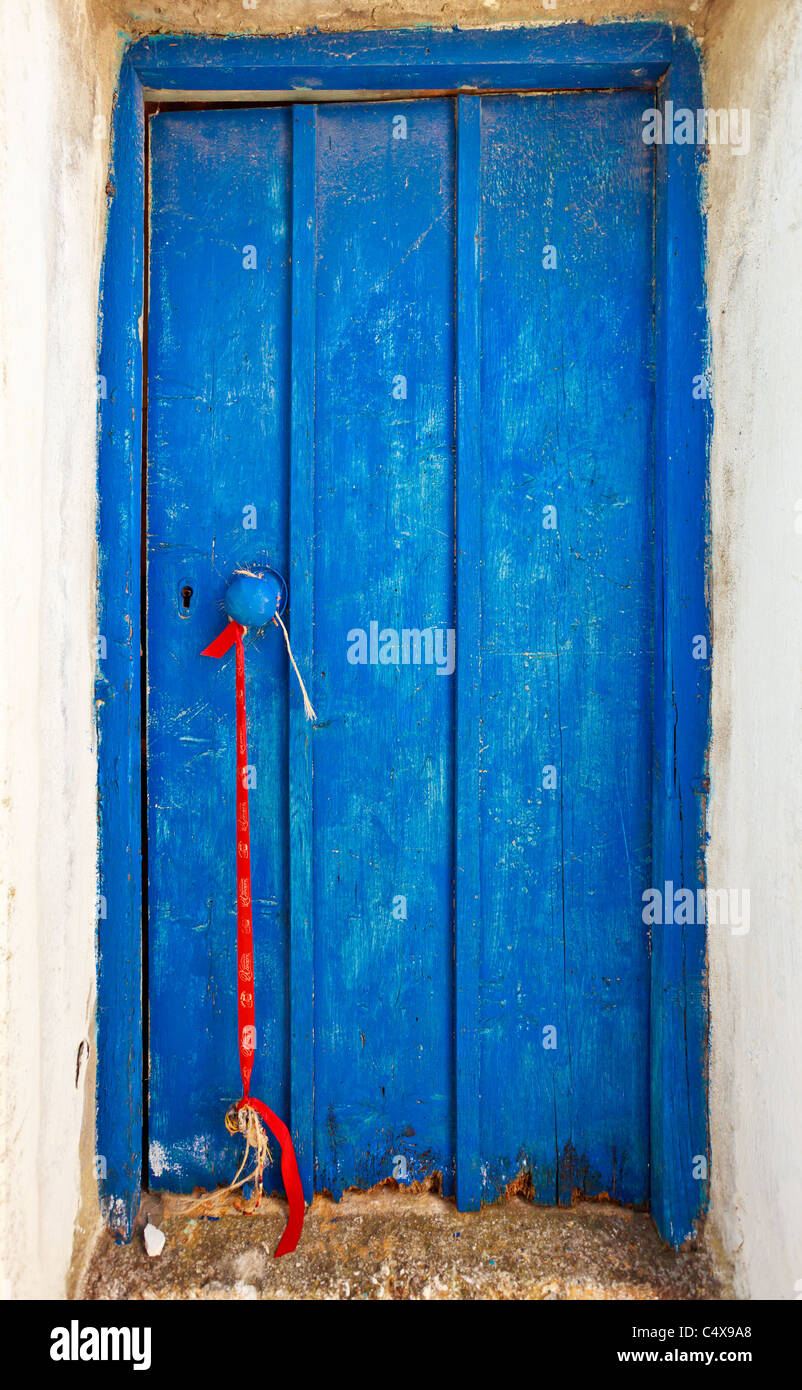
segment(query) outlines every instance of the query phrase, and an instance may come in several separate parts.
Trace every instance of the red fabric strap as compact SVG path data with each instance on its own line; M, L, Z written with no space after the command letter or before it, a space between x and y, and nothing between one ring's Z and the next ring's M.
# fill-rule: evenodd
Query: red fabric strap
M282 1120L260 1100L251 1097L240 1100L238 1110L244 1105L249 1105L258 1113L280 1144L281 1152L281 1171L289 1206L289 1213L286 1226L275 1252L275 1259L295 1250L302 1231L305 1210L302 1185L290 1132Z
M238 1028L239 1054L243 1091L238 1110L247 1104L257 1111L280 1144L282 1176L289 1204L288 1222L275 1253L276 1257L295 1251L302 1228L304 1216L304 1200L297 1162L290 1134L286 1126L269 1108L249 1094L256 1044L249 818L247 779L247 731L243 637L246 629L232 620L223 631L201 654L221 658L235 643L236 685L236 853L237 909Z

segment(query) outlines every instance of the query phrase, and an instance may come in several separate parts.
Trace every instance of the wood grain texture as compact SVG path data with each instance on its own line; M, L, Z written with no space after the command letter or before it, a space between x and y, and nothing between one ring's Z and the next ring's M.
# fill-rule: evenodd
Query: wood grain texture
M704 927L655 934L651 966L651 1180L649 1176L649 959L640 892L651 883L699 879L709 678L705 663L686 664L689 636L704 632L706 408L682 393L704 357L703 253L696 150L662 149L657 162L657 260L652 255L654 160L640 139L642 92L482 97L473 97L267 110L165 113L154 119L149 456L149 674L152 1184L173 1187L227 1180L236 1154L219 1122L237 1082L233 987L233 672L196 658L218 624L225 578L240 559L266 558L289 574L292 643L312 686L318 726L304 725L281 648L262 640L247 652L252 756L260 780L252 795L260 1042L255 1089L292 1120L307 1193L438 1171L464 1207L495 1198L524 1173L539 1201L568 1201L573 1187L651 1203L663 1234L678 1245L706 1204L705 1185L689 1176L688 1157L706 1152ZM348 630L457 625L457 677L442 678L433 667L348 664ZM497 86L518 62L539 82L536 50L481 40L472 72L460 43L424 54L411 35L409 82L460 73ZM209 86L213 43L136 46L152 77ZM213 81L286 78L288 47L233 50L224 40ZM566 25L543 71L586 74L594 43ZM400 35L352 53L368 85L384 86ZM697 100L698 55L678 41L669 93L691 106ZM313 35L309 73L336 89L347 50ZM630 43L606 30L595 56L635 63L643 27ZM110 999L136 945L136 928L106 955ZM132 1051L133 1027L117 1016L106 1058ZM103 475L128 447L122 432L109 435ZM650 55L663 72L672 52L655 28ZM109 538L132 479L102 515ZM133 1168L111 1185L131 1206ZM138 817L133 791L120 807L120 827ZM258 531L241 529L243 505L257 505ZM258 271L242 268L245 245L257 246ZM480 264L471 261L470 229L480 226ZM180 612L180 587L194 587L189 617ZM125 280L119 324L133 323ZM652 342L653 275L657 285L657 345ZM556 506L556 528L543 528L543 506ZM555 1027L557 1047L543 1048L543 1027ZM392 139L396 116L407 121L406 139ZM109 1117L127 1102L111 1087ZM132 557L125 539L117 582Z
M482 543L480 272L479 262L480 212L481 105L478 97L460 97L458 104L457 229L457 347L456 570L458 663L457 668L455 766L455 891L454 895L456 1074L456 1196L459 1210L477 1209L481 1202L479 980L482 919L480 861L482 849L480 815L481 711L481 575Z
M711 428L710 402L693 398L693 378L706 370L708 349L705 301L705 227L701 211L703 149L671 143L657 147L657 257L656 554L656 649L654 817L654 883L697 890L705 884L704 847L710 700L710 628L705 581L709 526L707 463ZM697 1221L708 1205L709 1146L707 1104L706 922L653 926L651 1021L651 1074L652 1210L663 1237L676 1247L695 1235ZM661 86L660 99L695 111L703 105L699 57L692 42L677 37L669 76ZM709 645L705 659L694 658L694 639L701 635Z
M642 98L633 93L482 98L482 440L483 502L482 633L482 1140L485 1197L498 1197L523 1169L530 1171L535 1199L567 1202L574 1188L639 1203L648 1196L648 941L641 917L641 891L650 885L650 803L652 620L652 154L640 140Z
M151 1018L151 1145L155 1182L219 1178L232 1155L211 1124L233 1048L227 951L231 825L218 813L229 793L230 672L207 669L192 648L197 628L250 536L240 532L242 501L258 501L259 527L280 538L291 503L294 631L314 679L319 721L314 733L293 715L289 768L282 742L287 690L251 702L256 884L269 882L256 975L271 982L262 1063L275 1105L290 1083L307 1185L329 1190L440 1170L449 1189L459 1161L461 1205L496 1197L525 1170L539 1199L568 1201L574 1186L641 1202L648 1193L648 960L639 896L649 882L652 625L651 476L652 154L639 139L639 96L461 98L458 161L452 102L333 106L294 113L292 323L288 338L289 111L168 114L154 119L150 389L149 567ZM429 666L348 663L350 632L453 625L458 583L460 672L455 683ZM284 662L263 639L247 664L254 691ZM294 935L287 957L286 814L293 848ZM459 428L453 402L455 233L457 237ZM188 619L177 601L186 578L198 589ZM286 394L287 353L292 353L291 423ZM455 795L459 853L455 866L451 809ZM556 529L543 528L546 506L556 506ZM556 788L542 789L545 767L555 767ZM545 246L554 245L557 267L543 268ZM264 260L243 270L245 245ZM290 1015L282 989L290 960Z
M319 107L317 147L317 205L315 679L318 693L314 791L315 849L315 1109L316 1185L337 1195L349 1184L367 1186L398 1171L413 1179L441 1169L447 1191L453 1186L452 825L454 681L430 665L350 664L346 658L350 630L454 627L454 111L448 100ZM406 898L406 917L393 917L394 900Z
M288 618L296 661L307 675L312 699L314 596L314 384L316 259L315 168L316 108L298 105L293 110L292 273L290 503L290 609ZM289 795L290 833L290 1006L291 1023L290 1082L291 1129L306 1201L311 1201L314 1183L314 931L312 878L313 848L313 733L296 690L290 706Z
M231 659L213 663L199 654L225 623L222 601L227 581L236 567L262 558L287 574L289 501L291 113L285 109L163 113L151 121L151 261L148 376L148 710L150 1074L150 1183L182 1190L231 1180L241 1148L222 1125L226 1108L239 1094L236 1024L236 973L234 668ZM250 795L257 1031L253 1091L281 1115L288 1114L288 937L287 660L281 633L271 628L261 640L246 644L249 761L257 779ZM180 593L187 584L194 590L185 611ZM277 1164L266 1185L280 1183Z
M243 90L247 91L388 90L471 88L566 88L625 86L651 88L666 70L672 55L672 30L670 24L646 22L599 25L579 23L467 31L431 29L295 35L252 38L157 35L137 42L130 48L131 60L145 85L157 89Z
M102 1208L108 1226L120 1238L129 1239L139 1199L142 1168L142 898L140 756L141 729L139 640L142 423L142 363L139 322L143 306L144 111L141 85L127 62L121 72L115 117L106 250L103 268L99 363L102 387L99 404L98 612L99 654L96 681L98 756L99 875L98 968L97 1168Z

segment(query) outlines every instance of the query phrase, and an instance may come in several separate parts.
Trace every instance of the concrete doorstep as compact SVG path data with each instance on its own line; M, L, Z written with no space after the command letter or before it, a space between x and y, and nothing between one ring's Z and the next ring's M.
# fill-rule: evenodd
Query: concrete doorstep
M542 1208L520 1197L469 1214L457 1212L453 1202L432 1194L381 1190L347 1193L339 1203L317 1196L307 1214L298 1250L276 1261L272 1256L286 1219L286 1204L275 1198L265 1199L256 1213L249 1215L231 1210L213 1220L199 1213L196 1198L146 1196L132 1243L119 1247L106 1232L99 1238L78 1295L93 1300L353 1300L714 1300L728 1296L718 1280L710 1253L703 1248L675 1253L663 1246L649 1215L601 1202L581 1201L569 1208ZM151 1231L160 1229L166 1238L158 1257L148 1256L142 1230L149 1219L151 1249L162 1246Z

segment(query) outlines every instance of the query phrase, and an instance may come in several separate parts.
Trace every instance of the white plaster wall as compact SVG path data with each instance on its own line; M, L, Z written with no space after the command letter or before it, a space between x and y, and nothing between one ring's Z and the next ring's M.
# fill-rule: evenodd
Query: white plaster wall
M0 980L0 1292L16 1297L59 1297L66 1290L73 1249L80 1255L98 1222L93 1172L93 1058L75 1078L79 1043L93 1038L96 815L92 704L94 584L95 370L97 287L104 232L108 118L120 49L117 29L274 32L313 24L320 28L543 22L649 15L689 23L705 42L711 105L751 106L753 152L746 158L716 148L710 160L710 297L715 359L716 420L711 483L714 542L714 736L711 760L709 883L752 891L752 930L748 937L714 936L711 944L713 1200L710 1228L743 1296L790 1298L802 1273L802 1106L797 1055L802 1043L802 941L796 904L802 897L802 667L802 536L795 531L795 503L802 495L800 456L800 131L802 76L802 6L793 0L559 0L476 0L327 4L322 0L207 0L0 0L0 258L2 535L0 539L0 870L4 893Z
M689 25L703 14L706 0L567 0L357 0L138 0L108 0L105 9L114 16L120 27L137 34L149 32L276 33L296 31L311 27L326 31L399 28L423 23L436 26L486 27L495 24L559 23L576 20L595 21L633 17L655 17Z
M792 1299L802 1292L802 1188L802 7L797 0L718 0L712 5L707 35L708 99L712 105L751 108L752 152L738 159L719 147L710 160L709 293L713 341L715 422L712 464L714 667L712 786L708 880L712 885L751 889L751 932L740 938L713 929L710 940L712 1175L711 1228L734 1267L736 1293L745 1298Z
M92 1038L96 819L92 719L93 631L96 296L107 150L93 128L94 112L110 110L111 48L100 80L95 62L96 23L83 3L5 0L0 11L2 146L0 150L0 477L2 524L0 539L0 868L3 890L0 1023L0 1279L6 1297L62 1296L71 1259L82 1166L79 1158L87 1066L75 1082L80 1040Z

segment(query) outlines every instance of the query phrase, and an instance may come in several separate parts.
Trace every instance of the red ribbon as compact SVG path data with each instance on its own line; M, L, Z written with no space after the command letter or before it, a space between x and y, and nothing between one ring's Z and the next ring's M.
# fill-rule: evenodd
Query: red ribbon
M243 635L246 629L232 619L223 631L201 654L216 658L222 657L234 643L236 648L236 723L237 771L236 794L237 936L239 1058L244 1095L237 1105L238 1110L247 1105L256 1110L281 1146L281 1172L289 1204L289 1215L286 1227L275 1253L276 1258L296 1250L304 1219L304 1197L295 1153L290 1133L283 1121L263 1103L249 1094L256 1044L249 821L247 778L247 732Z

